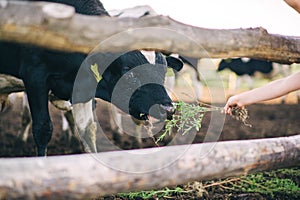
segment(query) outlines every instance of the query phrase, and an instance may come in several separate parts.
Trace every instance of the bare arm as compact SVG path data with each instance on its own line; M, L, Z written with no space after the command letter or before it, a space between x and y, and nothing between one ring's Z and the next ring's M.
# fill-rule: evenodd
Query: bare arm
M224 108L226 113L229 114L231 113L231 107L237 106L240 107L259 102L276 98L287 94L293 91L300 89L300 72L291 75L285 78L274 81L266 85L246 92L233 96L229 98Z
M293 8L299 13L300 13L300 0L284 0L287 4Z
M300 89L300 72L298 72L285 78L274 81L266 85L256 89L233 96L229 98L224 108L226 114L231 114L231 108L235 106L242 107L244 106L262 101L273 99L287 94L293 91L298 90ZM299 13L300 13L300 0L284 0L287 4L293 8Z

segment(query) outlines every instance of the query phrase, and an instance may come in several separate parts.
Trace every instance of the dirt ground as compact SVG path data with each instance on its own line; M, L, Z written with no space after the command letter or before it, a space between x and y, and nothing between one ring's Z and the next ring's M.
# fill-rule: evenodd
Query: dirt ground
M219 141L234 140L241 140L261 138L268 138L286 136L290 136L300 134L300 125L299 120L300 104L256 104L248 107L250 117L249 122L254 126L250 128L244 125L240 122L233 119L229 116L227 116L220 136ZM1 113L0 114L0 157L18 157L35 156L35 147L32 135L29 135L28 139L25 143L19 136L21 125L20 106L15 106ZM51 115L54 125L54 131L53 136L48 148L48 155L76 154L83 152L80 142L75 137L69 138L66 133L62 133L61 128L60 111L50 106L51 110ZM113 143L123 149L129 149L147 147L152 147L156 146L151 138L144 138L141 146L137 141L136 138L125 134L121 136L111 129L107 117L108 113L107 106L102 106L98 104L96 111L100 125L107 136ZM202 143L210 125L212 128L210 134L219 134L213 127L219 127L222 123L217 119L211 119L211 113L206 113L202 122L202 127L200 131L194 139L193 143ZM257 197L245 196L248 198L227 198L230 199L257 199ZM219 199L225 199L225 195L221 195ZM189 197L179 197L183 199L189 199Z

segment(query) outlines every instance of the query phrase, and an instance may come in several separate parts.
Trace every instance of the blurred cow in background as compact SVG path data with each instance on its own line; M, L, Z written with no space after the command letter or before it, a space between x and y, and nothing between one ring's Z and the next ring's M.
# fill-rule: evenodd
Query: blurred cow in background
M248 89L253 89L254 85L254 77L260 77L265 78L269 80L272 80L279 76L284 77L288 76L292 73L292 69L290 65L277 63L263 60L252 59L248 58L232 58L228 59L224 59L219 63L217 71L221 71L225 69L228 69L234 73L230 75L229 80L228 88L231 93L235 93L240 88L243 81L247 81ZM286 96L282 98L282 102L286 101ZM297 99L299 99L298 92L297 94Z

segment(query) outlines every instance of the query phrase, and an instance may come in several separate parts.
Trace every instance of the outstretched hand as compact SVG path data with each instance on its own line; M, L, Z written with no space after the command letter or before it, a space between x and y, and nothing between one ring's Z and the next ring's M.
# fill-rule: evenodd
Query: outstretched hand
M239 107L243 108L244 106L244 105L241 100L240 101L239 95L235 95L235 96L230 97L227 102L225 106L224 107L224 112L227 114L231 115L232 113L232 108L235 107Z

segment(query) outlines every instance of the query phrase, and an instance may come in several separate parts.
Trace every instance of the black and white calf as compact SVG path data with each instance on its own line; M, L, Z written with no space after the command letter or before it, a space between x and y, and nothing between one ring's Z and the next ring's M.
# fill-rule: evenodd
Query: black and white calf
M96 152L96 140L95 142L96 128L92 110L94 97L101 98L112 103L138 120L147 120L149 115L159 118L171 117L173 112L172 102L163 85L164 77L168 63L178 71L182 66L181 61L173 58L166 58L157 52L153 52L155 55L155 62L150 63L144 54L140 51L134 51L113 55L114 58L112 62L103 68L103 63L108 54L94 54L89 56L81 53L69 53L47 50L35 47L5 42L0 42L0 73L12 75L23 80L28 97L32 119L32 130L37 149L37 153L40 157L46 155L46 149L52 135L52 123L49 115L48 102L48 95L50 91L57 97L63 100L72 100L75 120L79 133L85 142L85 147L87 151ZM51 2L65 3L75 7L76 12L83 14L96 15L108 15L101 3L97 0L52 0Z

